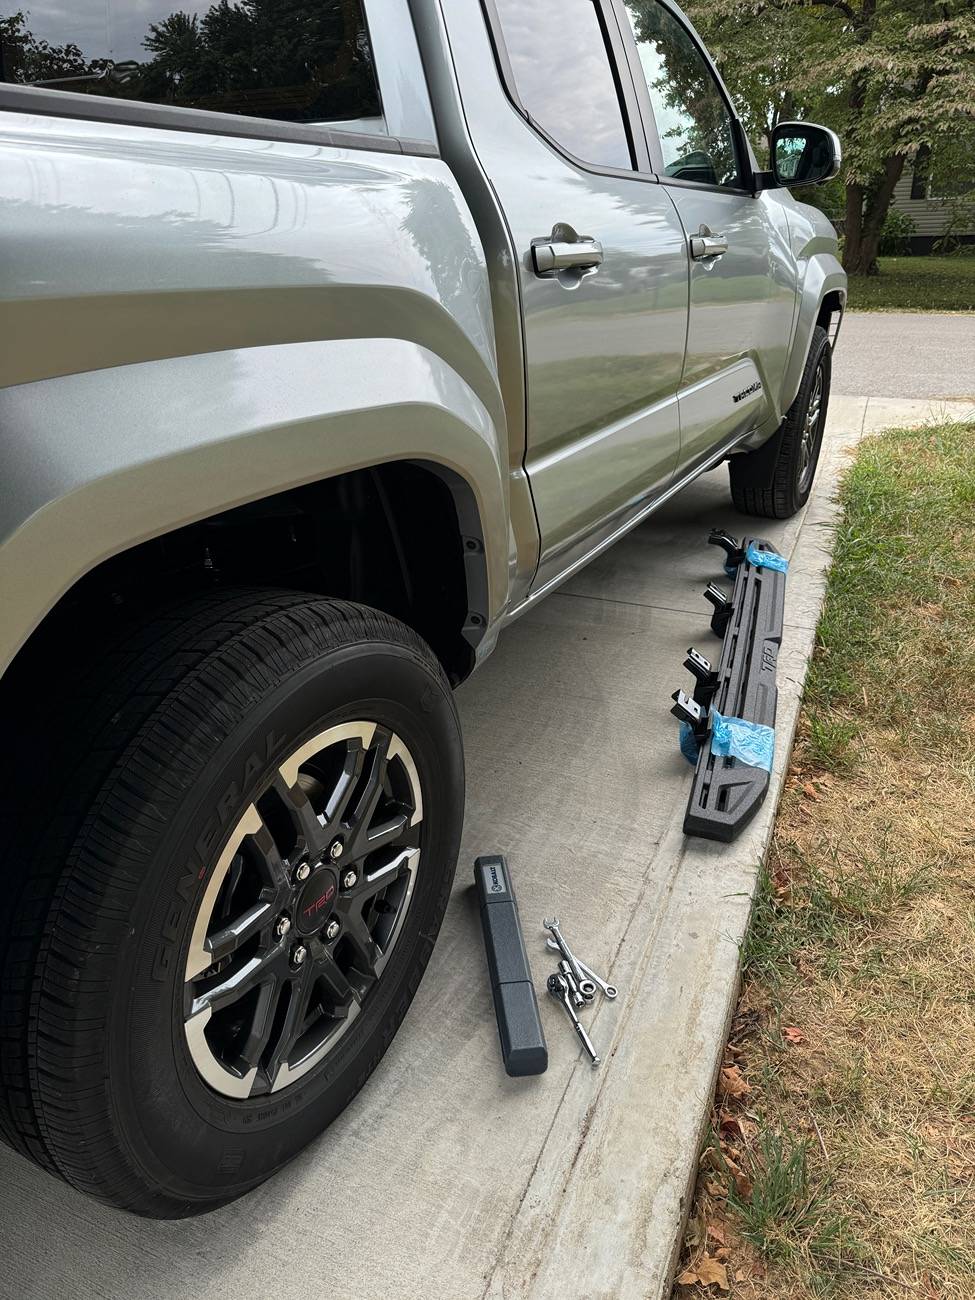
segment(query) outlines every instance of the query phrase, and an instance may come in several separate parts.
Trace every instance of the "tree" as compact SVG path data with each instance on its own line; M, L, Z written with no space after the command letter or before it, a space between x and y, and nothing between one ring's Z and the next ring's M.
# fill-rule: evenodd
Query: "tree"
M975 11L970 0L688 0L687 10L714 52L733 96L746 105L745 116L753 127L764 120L770 125L786 116L820 117L840 132L844 145L844 266L852 274L874 273L881 232L897 184L907 163L925 147L935 159L942 153L970 159L975 151Z

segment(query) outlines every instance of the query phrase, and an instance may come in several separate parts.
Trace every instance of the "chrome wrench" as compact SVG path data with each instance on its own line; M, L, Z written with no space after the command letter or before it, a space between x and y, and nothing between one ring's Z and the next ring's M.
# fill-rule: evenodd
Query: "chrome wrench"
M558 918L544 919L543 924L544 928L550 931L555 945L561 953L564 960L568 962L580 991L584 997L587 996L587 985L589 997L595 994L595 989L591 981L587 980L581 968L580 964L574 956L563 936L560 929Z
M572 1003L567 982L564 976L559 973L554 973L548 977L547 987L551 996L563 1006L573 1025L574 1029L590 1059L590 1063L594 1067L600 1065L600 1058L576 1013Z
M618 995L618 988L606 982L581 960L576 958L577 964L592 983L601 990L608 999L615 999ZM547 942L547 947L552 950L562 952L555 940L550 938Z

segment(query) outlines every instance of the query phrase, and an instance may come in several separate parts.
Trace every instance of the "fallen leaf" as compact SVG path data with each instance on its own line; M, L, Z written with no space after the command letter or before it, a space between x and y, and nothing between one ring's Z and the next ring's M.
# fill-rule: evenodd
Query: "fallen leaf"
M798 1027L788 1027L783 1030L783 1038L788 1042L792 1044L799 1044L805 1042L805 1035Z
M677 1280L680 1285L689 1286L697 1284L704 1286L717 1285L722 1291L730 1291L726 1265L721 1262L705 1254L694 1266L684 1271Z
M734 1174L735 1185L739 1196L744 1200L750 1200L753 1190L753 1183L747 1175L740 1171Z
M750 1094L751 1090L750 1086L741 1074L740 1068L735 1064L721 1069L718 1082L718 1093L724 1097L738 1100Z
M803 786L804 793L810 798L814 800L819 801L822 797L820 793L813 784L812 782L805 782Z
M707 1235L721 1245L727 1245L727 1236L725 1230L720 1224L714 1223L710 1223L707 1228Z

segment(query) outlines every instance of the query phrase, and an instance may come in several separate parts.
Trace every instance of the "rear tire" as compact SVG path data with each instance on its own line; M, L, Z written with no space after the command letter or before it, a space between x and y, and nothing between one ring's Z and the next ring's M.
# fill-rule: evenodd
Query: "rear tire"
M797 397L779 428L767 443L753 452L729 457L729 470L732 499L737 510L746 515L782 519L791 517L804 506L811 492L819 459L830 391L831 369L831 351L826 330L816 325Z
M449 896L462 825L464 782L461 734L450 688L432 652L409 628L374 609L297 593L249 590L214 594L182 605L137 627L50 702L26 701L6 744L19 746L10 807L22 813L2 857L6 895L0 905L0 1133L16 1150L103 1202L153 1217L183 1217L232 1200L280 1169L344 1109L382 1058L409 1006L431 953Z

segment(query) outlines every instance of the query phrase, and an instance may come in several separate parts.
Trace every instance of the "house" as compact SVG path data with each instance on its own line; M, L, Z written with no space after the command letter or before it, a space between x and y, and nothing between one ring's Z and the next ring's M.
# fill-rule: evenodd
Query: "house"
M894 192L891 208L909 216L916 228L909 242L912 253L930 253L939 240L948 237L964 244L975 243L975 179L962 186L941 184L932 172L930 150L922 147L913 163L906 166ZM938 191L955 190L952 194Z

